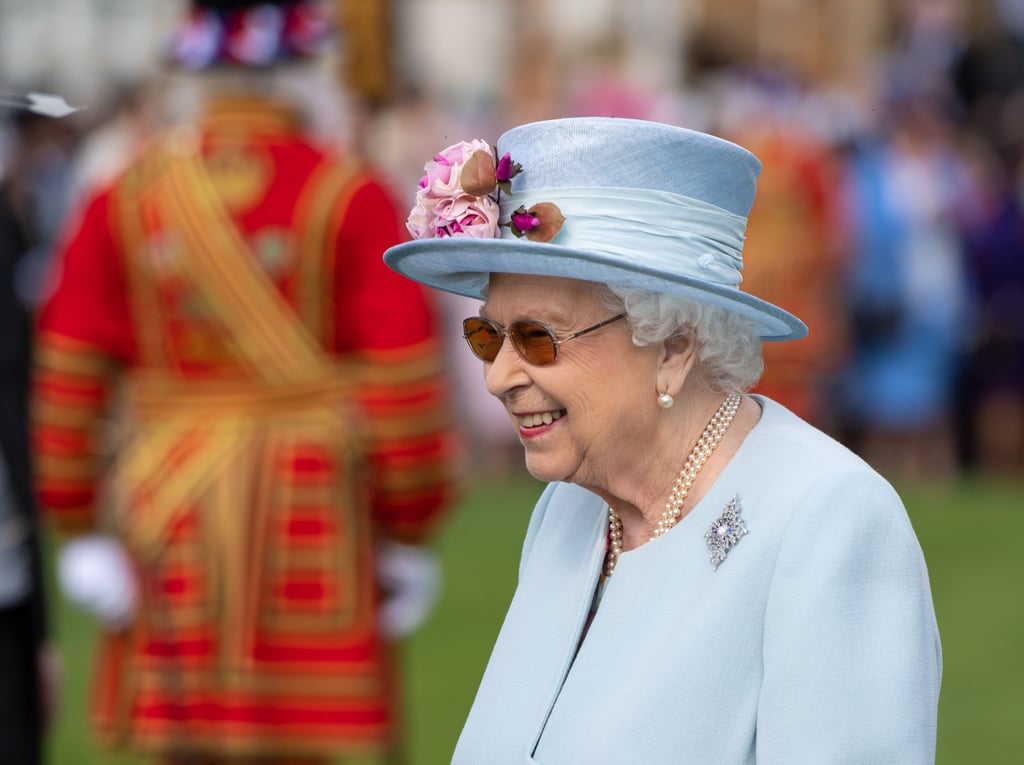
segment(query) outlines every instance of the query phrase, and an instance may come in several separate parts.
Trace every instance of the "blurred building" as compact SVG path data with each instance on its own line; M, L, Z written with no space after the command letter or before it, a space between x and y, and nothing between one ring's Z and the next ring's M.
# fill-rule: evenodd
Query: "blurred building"
M14 88L47 89L62 92L72 104L89 104L101 99L112 84L136 80L157 67L165 36L184 6L183 0L0 0L0 88L7 90Z
M823 77L848 84L861 82L871 52L884 42L885 31L897 9L910 5L962 5L961 0L723 0L493 0L335 0L342 23L350 29L348 78L357 87L376 96L411 84L444 104L491 107L519 82L534 85L538 66L550 77L573 77L611 37L620 45L622 67L629 78L657 89L676 89L686 78L687 47L698 35L738 54L787 64L816 79ZM4 86L57 88L81 103L96 99L108 83L136 77L158 68L164 36L184 5L180 0L0 0L0 81Z
M891 0L700 0L691 4L699 7L695 20L705 36L746 58L754 58L793 70L812 81L827 81L854 88L867 80L873 54L885 43L886 30L892 21L893 9L902 3Z

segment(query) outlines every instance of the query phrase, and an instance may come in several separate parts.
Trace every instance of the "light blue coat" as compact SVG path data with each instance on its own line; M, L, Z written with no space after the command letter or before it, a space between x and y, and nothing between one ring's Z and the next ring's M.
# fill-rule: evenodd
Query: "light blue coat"
M457 765L544 763L550 765L914 765L934 762L941 652L924 559L902 503L889 484L857 456L778 405L759 396L764 415L702 501L668 534L622 555L584 642L576 652L605 554L607 507L597 496L570 484L550 484L537 504L526 537L517 588L453 758ZM738 496L748 531L715 571L703 536L732 497Z

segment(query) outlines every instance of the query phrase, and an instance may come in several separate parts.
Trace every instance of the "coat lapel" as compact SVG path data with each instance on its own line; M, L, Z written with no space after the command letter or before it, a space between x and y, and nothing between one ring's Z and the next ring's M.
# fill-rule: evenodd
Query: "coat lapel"
M544 564L525 566L465 728L473 731L472 741L461 740L456 762L479 762L484 752L473 751L477 743L487 741L487 752L518 752L529 762L572 664L587 617L605 553L607 508L598 497L576 486L560 485L547 495L552 511L545 513L530 558ZM540 505L535 512L545 512Z

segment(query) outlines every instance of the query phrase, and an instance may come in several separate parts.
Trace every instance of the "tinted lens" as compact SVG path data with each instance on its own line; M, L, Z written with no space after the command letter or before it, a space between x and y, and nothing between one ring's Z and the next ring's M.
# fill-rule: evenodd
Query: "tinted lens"
M502 334L498 328L482 318L475 317L466 319L463 321L464 336L472 351L477 357L486 362L493 362L502 346Z
M546 326L536 322L520 321L511 323L508 333L515 347L528 362L535 365L545 365L550 364L555 360L557 349L554 337Z

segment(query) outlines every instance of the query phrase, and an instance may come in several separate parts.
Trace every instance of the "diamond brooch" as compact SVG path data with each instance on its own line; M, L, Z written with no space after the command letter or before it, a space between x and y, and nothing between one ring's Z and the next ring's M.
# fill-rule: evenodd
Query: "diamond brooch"
M704 537L711 555L710 562L715 570L725 560L729 550L739 542L742 537L748 533L747 526L740 516L741 508L738 495L730 500L719 517L711 525L705 533Z

